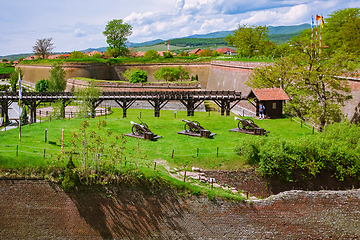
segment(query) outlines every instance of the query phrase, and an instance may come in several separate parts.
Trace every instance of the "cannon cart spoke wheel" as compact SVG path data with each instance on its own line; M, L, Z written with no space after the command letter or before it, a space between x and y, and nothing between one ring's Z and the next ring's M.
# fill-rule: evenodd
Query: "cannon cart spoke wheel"
M136 127L134 124L132 127L132 134L134 135L138 135L137 130L136 132Z
M149 129L147 124L145 123L141 123L141 124L144 128Z
M190 131L191 130L189 125L186 123L184 127L185 131Z

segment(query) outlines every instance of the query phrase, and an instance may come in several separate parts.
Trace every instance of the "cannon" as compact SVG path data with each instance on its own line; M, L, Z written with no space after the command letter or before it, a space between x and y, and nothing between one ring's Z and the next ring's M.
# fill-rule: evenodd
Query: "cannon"
M133 126L132 127L132 133L128 134L124 134L131 137L133 137L142 138L148 140L154 140L161 137L161 136L154 134L149 128L147 124L143 122L138 118L139 119L141 123L136 123L132 121L130 122Z
M229 131L233 131L245 133L257 135L263 135L269 132L265 130L264 129L259 127L258 125L254 123L253 119L247 118L249 119L244 119L237 117L234 118L235 121L239 121L238 124L238 128L232 129Z
M209 138L215 135L215 133L211 133L209 130L205 130L204 127L202 127L198 121L191 121L182 119L183 122L185 122L184 131L179 132L177 133L191 136L197 136L202 137Z
M130 122L133 126L132 127L132 134L140 136L143 136L145 132L151 132L151 130L149 129L147 124L143 122L142 122L139 124L132 121Z
M191 121L182 119L183 122L185 122L184 130L186 131L190 131L196 133L198 133L199 134L201 130L205 130L200 124L198 121Z

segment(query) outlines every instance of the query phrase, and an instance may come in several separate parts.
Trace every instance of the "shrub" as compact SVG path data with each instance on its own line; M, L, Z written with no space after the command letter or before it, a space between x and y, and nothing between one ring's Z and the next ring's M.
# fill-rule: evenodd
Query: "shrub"
M173 56L171 52L163 52L163 57L166 58L173 58Z
M27 110L25 105L23 105L22 110L20 117L20 119L21 125L25 125L28 124L28 119Z
M7 91L11 88L9 87L11 86L3 84L1 85L0 86L0 91Z
M62 188L66 191L68 191L74 189L79 183L80 182L78 174L75 170L75 166L72 160L72 156L70 156L69 160L66 166L64 175L64 179L62 182Z
M47 92L49 88L49 80L45 79L42 79L38 81L35 85L35 91L40 92Z
M81 52L77 51L74 51L70 54L69 59L81 59L88 58L88 56Z
M160 56L156 50L149 50L145 52L144 57L146 59L152 60L160 57Z
M146 71L138 70L136 71L131 75L130 80L131 83L142 83L147 82L147 73Z

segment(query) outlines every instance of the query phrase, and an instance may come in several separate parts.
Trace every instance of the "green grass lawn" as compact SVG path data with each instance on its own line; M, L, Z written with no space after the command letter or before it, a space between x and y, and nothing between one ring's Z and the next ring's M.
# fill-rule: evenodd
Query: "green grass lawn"
M234 132L228 130L237 127L237 122L234 121L234 116L222 116L217 112L202 112L195 112L195 117L187 117L185 111L177 111L175 119L174 111L162 110L159 118L154 118L154 110L141 110L129 109L127 118L122 118L122 109L113 108L113 114L107 116L107 129L118 135L131 133L131 126L130 121L141 123L137 118L141 115L141 120L145 122L153 133L163 137L155 141L148 141L126 136L125 153L128 161L136 161L139 157L139 163L145 165L153 165L155 161L166 160L171 166L180 168L196 166L206 169L241 169L247 167L244 159L236 153L235 149L239 147L241 142L251 138L262 138L266 136L256 136ZM64 151L69 150L73 131L79 132L80 123L85 119L65 119L38 123L22 127L22 134L20 143L18 129L14 129L4 132L0 132L0 168L14 168L44 166L51 164L56 164L56 154L60 153L62 129L64 129ZM300 127L299 124L287 118L272 120L254 120L256 124L270 132L266 138L281 137L285 139L294 139L313 133L310 129ZM185 128L182 119L196 120L206 129L217 134L211 139L202 138L176 134ZM86 119L89 123L91 129L96 129L96 124L101 120L105 120L105 117L91 119ZM48 137L48 143L44 142L45 129L47 129ZM140 149L139 156L137 150L138 142ZM18 156L15 155L18 144ZM199 156L197 156L197 148L199 148ZM220 151L217 157L217 147ZM171 156L174 149L174 157ZM44 148L46 155L44 159Z
M15 71L15 67L0 67L0 74L10 74Z

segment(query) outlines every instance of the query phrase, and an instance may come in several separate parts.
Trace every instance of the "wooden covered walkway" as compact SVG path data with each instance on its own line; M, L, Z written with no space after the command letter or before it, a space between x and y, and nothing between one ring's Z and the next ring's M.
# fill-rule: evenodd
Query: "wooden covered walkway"
M130 92L102 92L98 99L91 100L94 108L98 107L103 101L112 100L116 102L123 110L123 117L125 118L128 109L137 101L147 101L154 107L155 117L160 117L160 110L170 101L179 101L186 107L188 116L194 116L194 110L198 108L200 104L207 100L213 101L221 110L221 115L230 115L230 112L233 107L242 100L247 99L242 97L241 92L231 91L146 91ZM66 106L73 100L78 99L70 92L23 92L21 101L28 106L30 114L30 121L34 122L36 118L36 109L40 103L49 102L53 102L61 100L64 106ZM20 100L18 94L19 93L1 92L0 97L1 113L6 123L8 120L8 108L12 102Z

